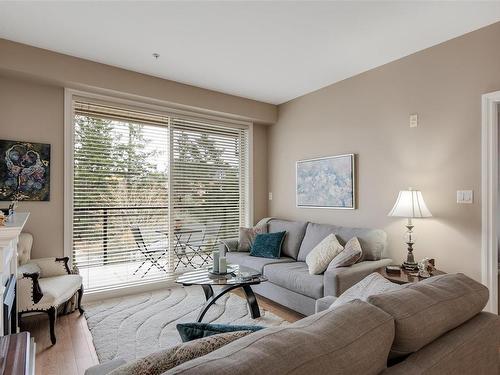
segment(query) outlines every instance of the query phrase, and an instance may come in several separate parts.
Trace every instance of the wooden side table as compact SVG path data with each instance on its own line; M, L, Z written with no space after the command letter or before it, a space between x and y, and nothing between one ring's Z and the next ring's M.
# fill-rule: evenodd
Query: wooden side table
M376 271L389 281L399 284L415 283L426 279L418 276L418 271L416 272L409 271L402 269L400 273L387 273L385 267L378 268ZM434 270L431 275L432 276L447 274L445 272L438 270Z

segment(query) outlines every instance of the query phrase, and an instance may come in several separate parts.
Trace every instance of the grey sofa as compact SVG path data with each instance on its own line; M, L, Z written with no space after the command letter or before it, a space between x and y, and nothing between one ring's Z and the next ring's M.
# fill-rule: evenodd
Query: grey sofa
M269 232L287 231L282 247L281 257L277 259L263 258L251 256L248 252L238 252L238 239L226 240L220 246L220 252L225 254L229 263L238 264L260 271L269 281L251 287L255 292L291 309L306 315L314 314L316 301L326 296L338 296L350 287L378 268L391 264L392 260L384 257L387 245L387 236L384 231L376 229L354 228L308 222L292 221L272 218L267 220ZM310 275L305 260L308 253L320 242L331 233L336 234L342 245L354 236L358 238L363 250L363 256L361 261L350 267L328 268L323 275Z
M235 374L242 375L264 374L277 375L285 374L328 375L375 375L441 375L445 374L484 375L499 375L500 317L489 313L481 312L488 299L488 291L486 287L462 274L449 274L433 277L418 283L405 285L402 289L371 296L365 301L355 300L334 309L326 309L287 326L271 327L251 334L228 344L206 355L184 363L164 373L166 375L180 374L189 375ZM116 368L120 363L110 363L90 368L86 375L108 374L111 368Z

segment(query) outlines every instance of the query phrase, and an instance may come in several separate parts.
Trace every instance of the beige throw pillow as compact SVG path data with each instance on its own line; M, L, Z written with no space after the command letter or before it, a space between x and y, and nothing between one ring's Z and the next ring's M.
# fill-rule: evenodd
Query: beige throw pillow
M238 247L237 251L241 251L242 252L246 251L250 251L253 245L253 243L257 234L262 234L268 232L268 227L267 223L265 224L256 226L251 228L247 228L241 227L239 229L239 236Z
M335 234L331 234L325 238L317 245L313 249L306 257L306 263L308 266L310 275L315 275L323 273L327 268L330 263L343 249L343 248L338 241Z
M378 273L374 272L363 279L359 282L348 289L338 297L330 307L330 308L334 308L356 299L367 301L368 297L379 294L404 288L404 286L393 283L386 279Z
M159 375L183 363L205 355L217 349L250 333L250 331L235 331L211 336L176 345L154 353L121 366L110 372L108 375L136 375L140 374L155 375Z
M331 268L346 267L350 266L354 264L361 259L362 255L362 250L361 246L357 237L353 237L345 244L344 248L332 261L329 266Z

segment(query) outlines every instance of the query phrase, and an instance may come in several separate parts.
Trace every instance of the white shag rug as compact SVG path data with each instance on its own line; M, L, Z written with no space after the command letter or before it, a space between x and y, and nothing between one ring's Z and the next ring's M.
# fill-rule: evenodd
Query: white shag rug
M205 301L204 293L200 286L183 287L175 286L168 289L109 299L85 304L85 314L99 360L103 362L116 358L122 358L128 361L141 357L161 349L182 342L175 327L177 323L195 322L198 313ZM211 306L202 322L271 326L285 325L289 324L281 318L261 308L261 317L257 319L251 319L246 300L232 293L227 293Z

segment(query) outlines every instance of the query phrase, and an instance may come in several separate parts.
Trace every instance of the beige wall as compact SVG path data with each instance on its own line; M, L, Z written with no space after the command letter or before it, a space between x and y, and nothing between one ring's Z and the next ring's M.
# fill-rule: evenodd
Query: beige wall
M64 236L63 218L64 198L64 87L82 87L82 83L102 84L101 88L112 88L122 90L124 94L140 94L152 99L169 100L179 100L182 106L194 109L208 109L212 112L230 114L247 120L267 123L275 120L277 113L276 106L236 97L139 74L18 44L0 40L0 122L0 139L7 139L47 143L51 143L51 185L50 202L22 202L19 210L32 212L26 230L34 234L33 256L36 258L48 256L63 256ZM254 124L254 154L254 216L256 220L267 215L267 209L267 159L266 125ZM59 65L60 72L59 79L54 79L58 73L54 66L41 64L44 62L65 63L66 69ZM18 70L6 69L5 52L16 53L8 58L9 64ZM29 63L29 70L22 60L30 57L34 59ZM20 64L15 66L14 56ZM78 85L69 79L79 81ZM94 79L96 74L99 80Z
M21 80L8 78L0 76L0 139L16 140L38 142L51 144L51 174L50 178L51 188L49 202L20 202L19 210L32 212L25 230L34 235L33 255L37 257L52 256L63 256L63 161L64 156L63 111L63 89L59 87L40 85Z
M12 75L22 76L44 81L59 86L86 89L90 88L103 90L109 94L116 95L125 94L160 101L179 107L216 114L230 115L236 118L259 123L271 124L277 120L277 107L270 104L225 94L155 77L78 58L45 50L6 40L0 38L0 71Z
M268 130L269 190L273 192L273 199L269 204L269 215L273 216L352 226L384 228L388 233L390 241L389 255L399 263L405 254L404 235L404 219L386 217L400 190L410 186L421 190L434 218L415 220L416 245L415 254L418 259L428 256L436 258L438 267L449 272L463 272L480 280L481 212L480 178L481 162L481 94L500 90L500 23L488 27L410 56L304 96L279 106L279 122ZM301 209L295 208L295 161L301 159L355 152L358 156L358 210ZM457 189L473 189L475 195L473 205L456 205L456 193ZM409 128L410 113L419 113L419 128Z

